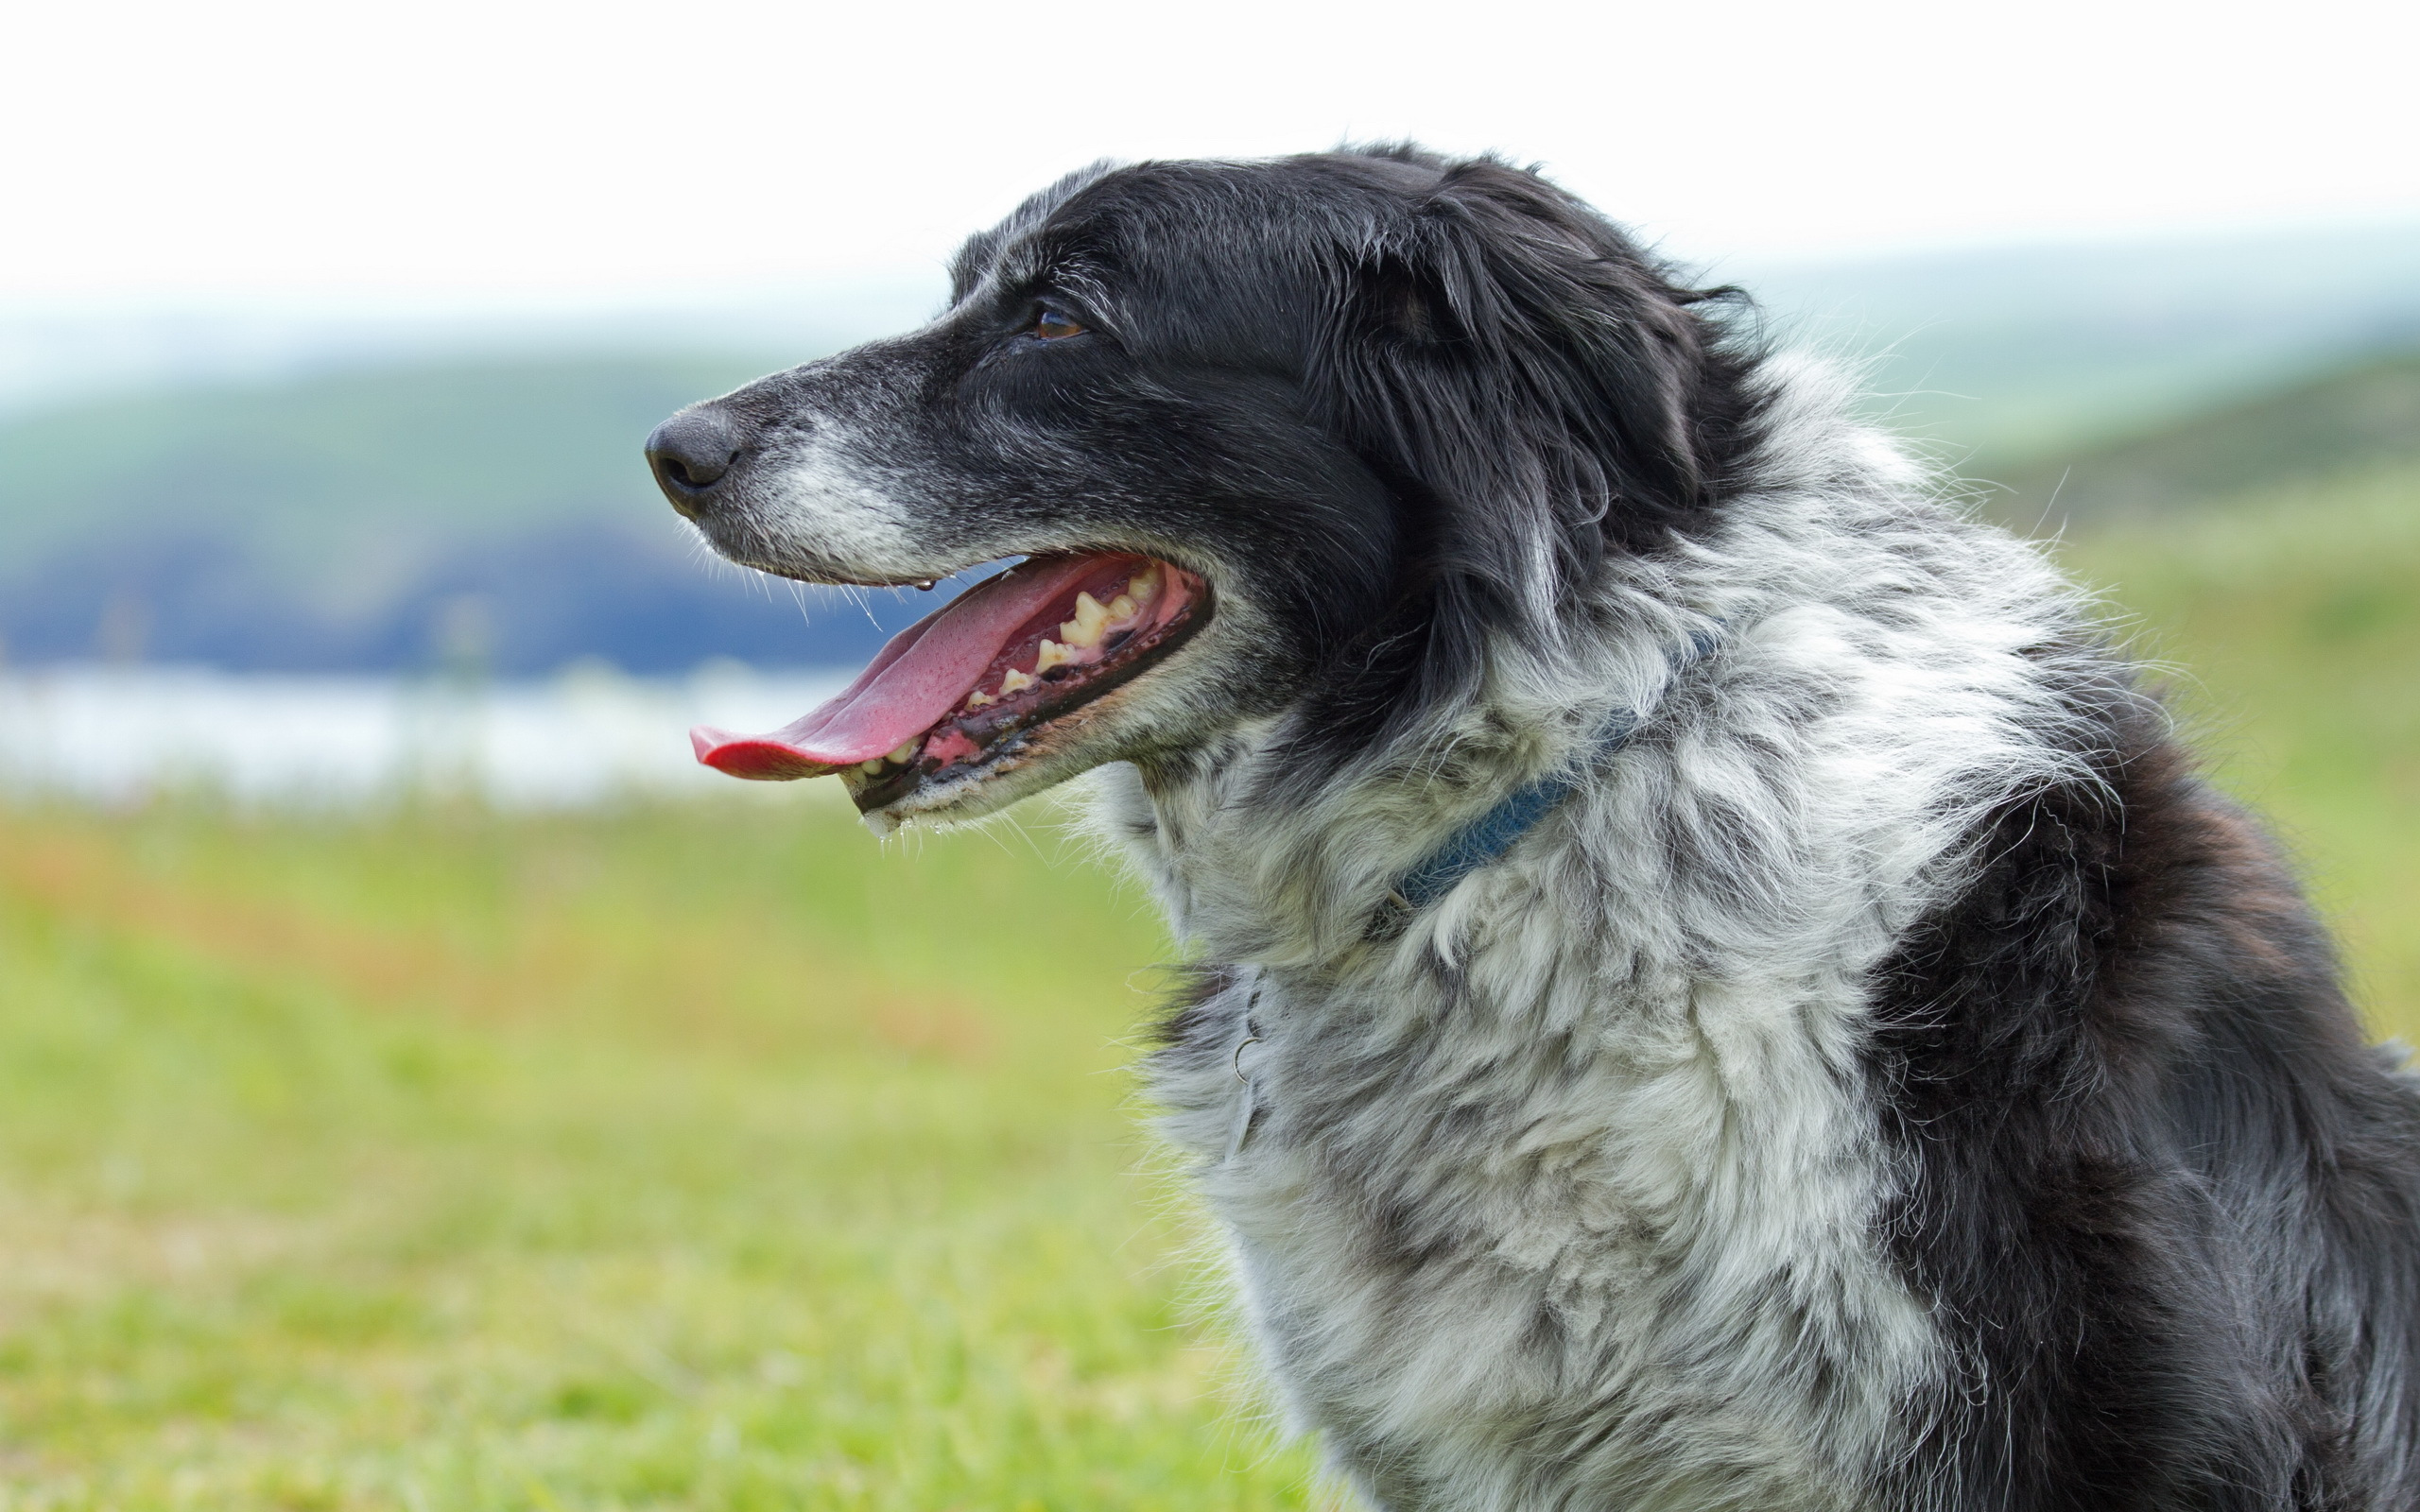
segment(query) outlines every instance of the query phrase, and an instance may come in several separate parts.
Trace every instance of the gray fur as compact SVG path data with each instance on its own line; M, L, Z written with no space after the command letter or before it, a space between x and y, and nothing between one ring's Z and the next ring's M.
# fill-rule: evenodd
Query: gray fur
M1222 1229L1245 1318L1289 1416L1384 1512L2388 1512L2419 1503L2420 1097L2363 1051L2325 937L2256 830L2199 781L2081 596L2032 546L1962 516L1817 363L1775 357L1603 219L1530 173L1392 147L1253 163L1153 163L1075 176L967 246L953 306L925 331L759 381L658 432L666 491L729 556L811 580L908 581L1020 553L1149 556L1204 584L1198 634L1007 737L841 774L874 830L966 822L1088 772L1093 828L1142 873L1197 967L1148 1070L1164 1127ZM1396 881L1523 785L1560 774L1570 792L1509 850L1423 908L1390 903ZM1618 752L1596 738L1616 713L1638 722Z
M1911 1394L1946 1367L1932 1318L1878 1254L1874 1227L1893 1176L1866 1114L1858 1055L1866 973L1914 918L1959 882L1959 839L1997 797L2072 775L2052 683L2023 649L2074 631L2075 602L2030 547L1952 518L1896 452L1846 417L1842 386L1811 366L1776 365L1758 488L1717 540L1657 570L1611 574L1558 657L1506 657L1481 701L1432 733L1405 768L1374 773L1278 833L1245 802L1267 746L1247 736L1197 762L1104 769L1098 802L1191 948L1240 967L1151 1069L1167 1137L1194 1156L1202 1194L1230 1231L1252 1327L1298 1423L1328 1433L1338 1462L1391 1508L1863 1506L1875 1463L1906 1453ZM1500 865L1476 875L1392 943L1363 938L1388 882L1516 782L1563 760L1616 699L1652 713L1636 740ZM1723 651L1668 686L1670 649L1711 620L1732 627ZM1250 1140L1228 1149L1242 1097L1255 1107ZM1249 1088L1232 1074L1250 1005Z

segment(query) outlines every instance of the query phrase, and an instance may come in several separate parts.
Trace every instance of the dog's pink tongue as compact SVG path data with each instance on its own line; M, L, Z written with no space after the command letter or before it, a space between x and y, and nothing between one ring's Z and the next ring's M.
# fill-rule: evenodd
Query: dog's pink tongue
M702 725L690 732L699 761L735 777L773 781L810 777L888 754L928 730L965 698L1011 636L1074 587L1097 562L1092 557L1063 557L1029 561L978 584L891 640L852 684L837 696L777 732L747 737Z

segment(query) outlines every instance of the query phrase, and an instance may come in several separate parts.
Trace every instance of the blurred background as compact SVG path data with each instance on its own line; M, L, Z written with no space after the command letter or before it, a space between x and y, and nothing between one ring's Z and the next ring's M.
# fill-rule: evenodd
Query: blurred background
M2420 162L2411 149L2410 8L2114 5L954 7L458 3L338 8L235 3L22 9L8 20L10 234L0 240L0 1507L1261 1507L1332 1504L1249 1394L1198 1281L1201 1233L1133 1125L1123 1074L1172 951L1143 900L1086 857L1049 805L981 834L877 847L817 784L748 789L690 765L686 725L783 723L913 616L913 597L799 591L710 561L653 491L638 445L673 407L930 315L956 239L1093 158L1270 154L1392 136L1532 162L1709 279L1747 284L1775 336L1864 366L1876 409L2105 593L2230 787L2272 814L2343 938L2362 1006L2382 1035L2420 1031Z

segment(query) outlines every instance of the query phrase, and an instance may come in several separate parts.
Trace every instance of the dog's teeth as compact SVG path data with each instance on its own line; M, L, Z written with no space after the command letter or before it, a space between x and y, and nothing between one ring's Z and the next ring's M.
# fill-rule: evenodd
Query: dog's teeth
M1000 690L1002 696L1013 695L1035 686L1037 680L1035 676L1011 667L1004 676Z
M978 689L968 696L965 705L972 710L992 705L996 701L993 696L982 692Z
M868 775L874 775L882 771L886 762L879 758L863 761L859 765L859 770Z
M1080 593L1076 602L1076 617L1061 626L1062 641L1070 647L1088 648L1098 644L1107 623L1115 616L1087 592Z
M889 754L888 760L891 763L904 765L911 760L917 751L919 740L911 739Z
M1123 622L1135 616L1139 611L1139 606L1132 594L1120 593L1107 606L1106 612L1111 622Z
M1075 660L1069 647L1046 638L1040 642L1037 652L1037 662L1034 670L1037 675L1053 667L1071 663Z
M1158 593L1160 585L1159 567L1155 564L1129 581L1127 593L1139 604L1149 603Z

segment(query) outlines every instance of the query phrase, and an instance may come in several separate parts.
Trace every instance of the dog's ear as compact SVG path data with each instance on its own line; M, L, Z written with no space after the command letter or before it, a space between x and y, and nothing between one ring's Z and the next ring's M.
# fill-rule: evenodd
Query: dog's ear
M1465 607L1499 623L1547 635L1567 591L1590 575L1608 548L1640 549L1702 517L1737 417L1737 369L1700 305L1706 295L1679 286L1612 225L1536 175L1486 160L1450 166L1404 219L1370 239L1340 279L1334 318L1313 357L1313 386L1328 423L1399 495L1428 577L1478 600Z
M1707 300L1732 292L1688 289L1593 211L1535 175L1486 159L1443 164L1401 212L1368 229L1343 249L1305 369L1317 416L1393 493L1404 549L1392 604L1327 670L1290 736L1298 760L1283 767L1310 790L1322 770L1370 758L1472 696L1496 645L1508 639L1533 651L1552 651L1568 632L1575 595L1613 550L1642 551L1709 521L1726 467L1748 425L1754 352L1711 314Z

